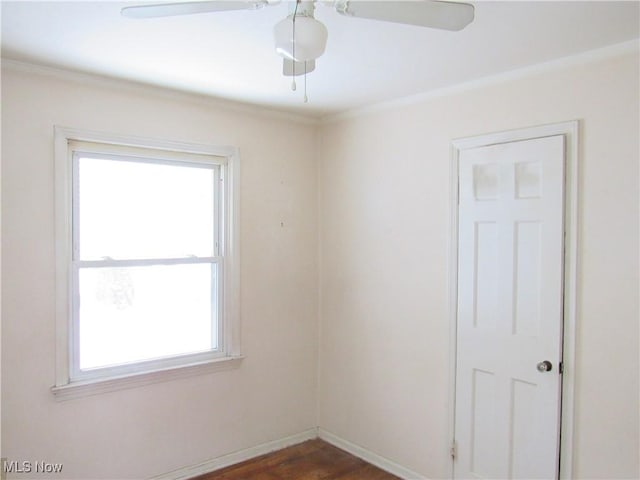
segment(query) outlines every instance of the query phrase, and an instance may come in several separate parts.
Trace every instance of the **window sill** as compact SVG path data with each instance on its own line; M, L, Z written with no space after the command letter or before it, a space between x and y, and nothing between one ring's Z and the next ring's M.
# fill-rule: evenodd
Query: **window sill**
M63 401L125 389L182 378L238 368L244 356L225 357L207 361L152 371L130 374L117 377L79 381L52 387L51 391L57 400Z

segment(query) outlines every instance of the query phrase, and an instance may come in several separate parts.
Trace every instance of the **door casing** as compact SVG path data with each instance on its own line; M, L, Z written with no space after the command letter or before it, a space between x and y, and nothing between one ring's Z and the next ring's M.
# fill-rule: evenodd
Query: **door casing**
M562 358L563 368L560 437L560 479L571 479L573 470L573 433L575 366L575 342L577 281L578 213L578 155L579 120L538 126L481 135L453 140L451 144L450 199L449 288L450 338L449 387L449 441L452 448L454 446L455 418L457 339L458 231L458 204L459 158L462 150L498 144L557 135L565 135L565 206L564 232L563 333ZM449 463L449 478L453 477L454 458Z

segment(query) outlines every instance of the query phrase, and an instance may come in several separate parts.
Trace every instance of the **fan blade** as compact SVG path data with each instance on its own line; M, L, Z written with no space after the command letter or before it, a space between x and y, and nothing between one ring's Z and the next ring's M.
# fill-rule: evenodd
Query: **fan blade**
M474 17L474 6L470 4L444 1L429 0L365 1L336 0L336 8L338 13L348 16L392 22L455 31L460 30L473 21Z
M172 16L225 11L253 9L257 9L267 4L267 0L251 0L247 1L239 0L214 0L212 1L202 1L148 5L143 5L126 7L121 10L121 15L132 18L148 18Z
M288 59L283 59L283 76L297 76L312 72L315 68L315 60L301 61L293 62L295 61ZM294 64L295 62L295 71L294 68Z

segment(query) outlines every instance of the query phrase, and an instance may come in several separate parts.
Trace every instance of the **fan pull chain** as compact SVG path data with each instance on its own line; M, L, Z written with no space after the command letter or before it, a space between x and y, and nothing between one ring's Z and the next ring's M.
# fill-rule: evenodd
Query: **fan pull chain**
M293 13L292 24L292 57L293 55L292 64L292 83L291 87L292 91L296 91L296 87L297 88L295 79L296 73L296 65L295 54L296 38L295 34L296 26L296 18L298 7L300 0L296 0L295 8Z
M307 90L307 63L305 60L304 65L304 103L308 103Z
M292 18L292 82L291 87L292 91L296 91L297 87L295 79L296 73L296 64L297 64L295 52L296 42L296 20L298 7L301 1L302 0L296 0L296 3ZM304 64L304 103L308 103L307 88L307 62L305 59Z

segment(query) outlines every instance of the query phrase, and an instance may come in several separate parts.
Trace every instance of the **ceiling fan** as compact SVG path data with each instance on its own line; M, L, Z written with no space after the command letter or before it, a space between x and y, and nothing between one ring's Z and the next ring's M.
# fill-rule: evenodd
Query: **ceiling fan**
M274 26L274 35L276 51L283 59L283 75L289 76L305 75L315 69L315 60L324 53L328 34L326 27L314 18L315 4L318 3L334 7L339 14L351 17L391 22L454 31L461 30L474 20L474 8L472 4L450 1L428 0L295 0L290 2L289 15ZM255 10L278 4L281 0L209 0L124 7L121 11L123 16L137 19L240 10ZM295 80L291 88L295 90Z

